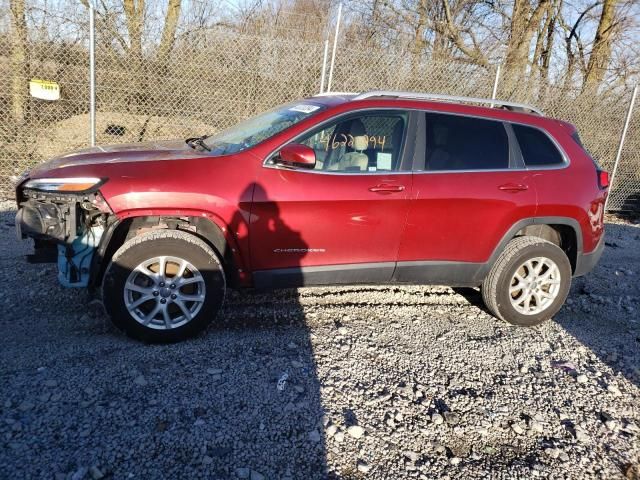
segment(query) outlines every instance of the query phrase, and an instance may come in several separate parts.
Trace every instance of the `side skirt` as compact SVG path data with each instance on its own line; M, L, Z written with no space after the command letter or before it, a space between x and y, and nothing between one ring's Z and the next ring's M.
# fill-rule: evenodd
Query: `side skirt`
M454 287L474 287L480 285L490 269L490 264L486 263L459 262L453 261L407 261L405 262L398 262L392 279L394 283L422 284L433 285L444 285Z
M346 285L407 284L444 285L458 287L474 287L480 285L489 270L489 264L483 263L428 261L395 262L355 264L347 264L311 267L299 267L280 269L253 271L254 288L258 289L289 288L312 286Z
M302 267L253 271L253 277L254 287L258 289L283 288L292 288L308 286L339 285L368 284L384 284L390 282L395 268L395 262L347 264L324 266Z

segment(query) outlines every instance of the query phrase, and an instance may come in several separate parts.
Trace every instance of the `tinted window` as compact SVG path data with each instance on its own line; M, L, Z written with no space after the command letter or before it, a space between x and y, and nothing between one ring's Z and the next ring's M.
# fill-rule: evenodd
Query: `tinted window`
M589 156L593 162L597 169L601 170L602 169L600 165L593 155L592 155L583 143L577 131L574 131L571 135L571 136L576 143L580 146L587 156Z
M399 169L402 142L407 123L408 115L404 113L384 113L378 114L365 114L360 116L343 118L320 128L296 141L314 149L316 156L316 170L324 170L330 172L375 172L394 171Z
M554 165L563 163L563 157L549 137L543 132L538 129L514 124L513 127L526 165L531 166Z
M425 170L470 170L493 169L509 169L509 145L507 133L501 122L461 116L432 113L426 113L426 149Z

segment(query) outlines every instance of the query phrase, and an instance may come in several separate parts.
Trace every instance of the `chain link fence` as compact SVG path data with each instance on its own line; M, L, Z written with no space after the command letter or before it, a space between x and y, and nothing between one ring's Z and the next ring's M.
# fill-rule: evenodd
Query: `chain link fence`
M204 135L228 127L247 117L287 101L315 94L319 90L324 48L323 43L298 39L240 33L221 27L192 32L187 36L178 38L170 54L164 56L148 50L138 55L96 32L96 144L124 143ZM88 34L79 27L73 40L39 41L29 38L23 69L16 69L11 33L0 21L0 197L12 197L13 178L38 163L67 151L88 146L90 138L88 56ZM357 92L375 89L419 91L457 95L490 97L496 75L495 67L486 68L461 61L416 59L406 51L385 52L346 45L344 40L338 43L332 90ZM586 95L575 89L553 86L532 77L524 80L499 78L497 98L536 104L548 115L577 125L585 145L604 168L611 171L630 98L630 91L617 91L599 95ZM611 210L640 208L640 109L635 109L609 204ZM61 100L49 102L29 96L29 80L35 78L54 80L61 86Z

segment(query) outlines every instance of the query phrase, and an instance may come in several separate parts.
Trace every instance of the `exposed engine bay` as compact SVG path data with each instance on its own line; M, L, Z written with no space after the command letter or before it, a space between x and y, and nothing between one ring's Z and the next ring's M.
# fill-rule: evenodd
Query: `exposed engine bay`
M107 225L111 211L108 205L99 193L68 193L46 192L29 189L20 190L18 201L19 208L16 218L18 239L33 238L35 252L27 258L32 263L58 262L58 279L65 287L87 287L90 279L91 265L95 253Z

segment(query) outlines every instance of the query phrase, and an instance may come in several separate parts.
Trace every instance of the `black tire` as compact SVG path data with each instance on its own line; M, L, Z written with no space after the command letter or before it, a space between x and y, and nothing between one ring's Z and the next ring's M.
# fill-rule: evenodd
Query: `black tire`
M180 341L193 336L205 329L214 319L223 303L226 285L223 267L216 254L206 243L194 235L179 230L157 230L134 237L123 244L114 254L104 276L102 287L104 305L114 324L132 338L149 343L170 343ZM186 301L182 304L194 306L194 315L189 321L185 315L182 321L187 323L170 328L152 328L135 319L129 311L125 302L125 285L132 272L145 261L161 256L169 256L184 259L197 269L204 281L204 289L196 293L205 295L203 301L192 303ZM140 306L152 311L154 302L161 302L167 286L159 296L157 286L152 286L154 297L149 300L150 307ZM177 303L172 306L175 315L180 316ZM171 297L164 298L164 304L171 303ZM200 303L199 310L195 311L195 303ZM177 287L178 292L187 287ZM133 310L140 314L140 309Z
M495 316L512 324L522 326L533 326L551 318L558 312L566 300L571 284L572 270L569 260L563 250L549 241L533 236L523 236L512 239L493 265L481 288L483 299L486 306ZM509 288L516 272L524 262L537 257L544 257L550 259L557 265L560 275L559 289L554 300L539 313L531 314L525 314L520 312L512 305Z

